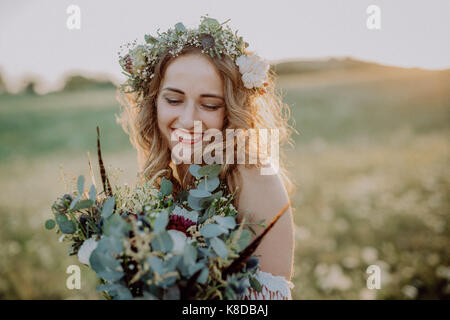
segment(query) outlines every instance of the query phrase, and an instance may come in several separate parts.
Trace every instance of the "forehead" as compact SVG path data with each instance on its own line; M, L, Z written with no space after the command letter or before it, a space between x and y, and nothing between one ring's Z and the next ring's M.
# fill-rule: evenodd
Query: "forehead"
M220 74L216 67L208 58L203 55L196 54L194 55L179 56L170 63L165 72L161 88L168 86L177 88L185 92L201 93L210 93L223 94L223 82Z

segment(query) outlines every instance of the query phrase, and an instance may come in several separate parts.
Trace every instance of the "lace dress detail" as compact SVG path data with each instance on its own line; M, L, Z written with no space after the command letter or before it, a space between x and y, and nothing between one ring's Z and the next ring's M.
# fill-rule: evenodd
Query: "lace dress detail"
M263 289L259 292L251 288L248 288L247 292L238 299L240 300L292 300L291 293L291 289L294 288L294 284L282 276L275 276L270 273L264 272L259 270L257 273L257 279L260 283Z

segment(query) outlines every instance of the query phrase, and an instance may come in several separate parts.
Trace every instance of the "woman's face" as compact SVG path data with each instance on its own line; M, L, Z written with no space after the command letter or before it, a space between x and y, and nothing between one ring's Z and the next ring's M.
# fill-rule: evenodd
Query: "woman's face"
M225 118L225 104L223 88L223 82L219 72L211 61L205 56L198 54L190 54L178 57L169 64L163 77L157 100L157 118L159 130L169 143L170 150L180 142L186 144L192 145L197 143L202 140L203 135L198 134L194 135L194 121L201 121L202 125L202 133L209 129L215 129L222 130Z

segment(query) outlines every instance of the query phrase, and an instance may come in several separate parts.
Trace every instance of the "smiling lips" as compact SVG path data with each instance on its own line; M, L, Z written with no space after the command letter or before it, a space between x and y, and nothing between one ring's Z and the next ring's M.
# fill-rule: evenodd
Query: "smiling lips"
M179 128L173 129L172 127L171 132L172 130L172 138L174 138L179 142L190 145L195 144L201 141L203 136L203 131L201 134L197 133L192 133L188 131L186 131L182 129L177 129Z

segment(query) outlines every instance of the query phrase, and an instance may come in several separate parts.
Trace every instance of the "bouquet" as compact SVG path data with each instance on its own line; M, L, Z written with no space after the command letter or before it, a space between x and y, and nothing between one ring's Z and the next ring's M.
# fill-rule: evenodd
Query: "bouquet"
M132 188L128 186L116 187L111 186L105 172L100 148L99 131L97 126L97 142L100 172L104 191L98 193L94 184L87 191L83 175L78 177L76 191L58 198L51 207L54 218L45 222L46 229L54 229L62 235L63 240L71 243L69 254L78 256L79 260L94 270L101 284L96 288L108 299L237 299L251 287L258 292L262 288L255 275L258 269L258 258L252 255L262 239L286 210L288 205L266 226L261 221L256 224L267 228L251 242L252 223L245 223L245 217L237 224L237 211L232 202L234 194L227 191L226 183L218 178L221 168L219 164L201 166L193 164L188 170L195 178L195 188L174 193L172 182L163 177L156 188L156 177Z

